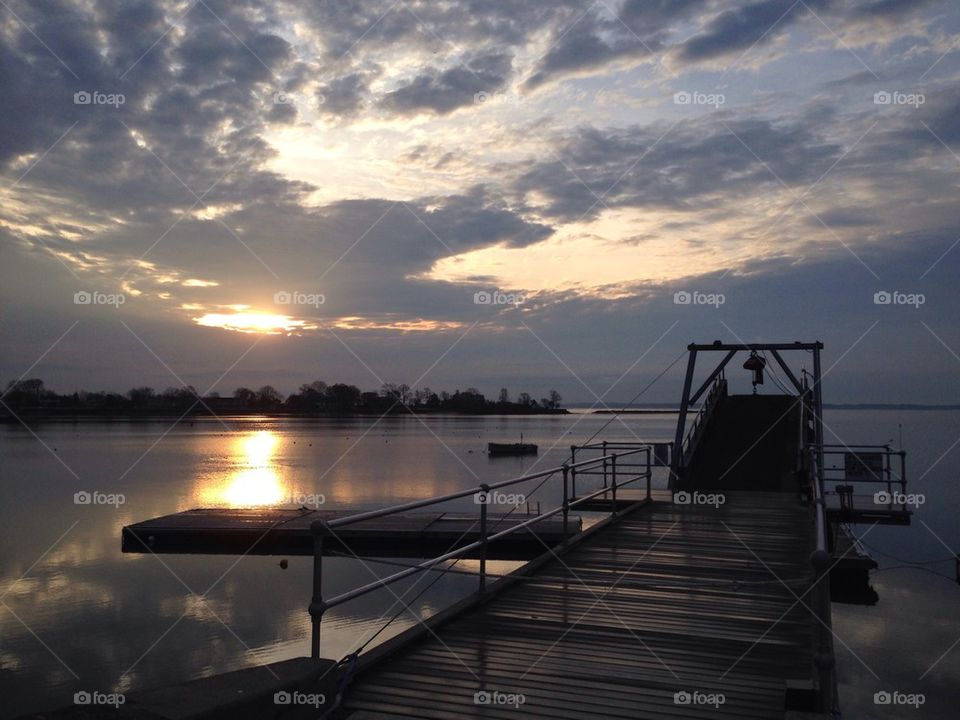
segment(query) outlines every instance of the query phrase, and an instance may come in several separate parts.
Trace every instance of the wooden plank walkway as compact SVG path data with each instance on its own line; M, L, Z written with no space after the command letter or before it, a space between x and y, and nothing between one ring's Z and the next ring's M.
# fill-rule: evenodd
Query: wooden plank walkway
M789 493L730 493L721 507L672 504L661 500L629 513L486 602L439 625L434 632L404 645L356 676L345 695L344 708L355 711L350 720L490 718L784 718L786 681L810 682L814 620L773 572L800 596L813 580L808 557L812 547L811 511ZM523 705L476 704L475 692L523 694ZM675 693L724 694L724 704L677 704Z
M140 522L123 528L121 535L122 552L131 553L294 555L313 555L313 541L309 525L316 520L330 521L356 512L273 508L233 509L218 508L190 510ZM451 547L470 543L480 539L478 515L437 512L412 512L408 514L373 518L339 528L324 544L324 555L347 552L346 544L354 554L381 557L435 557L449 551ZM545 545L552 546L564 540L562 519L556 517L546 519L532 526L531 531L514 533L491 547L489 557L499 559L529 559L542 553ZM490 525L500 531L530 519L520 510L509 516L491 513L489 517ZM574 535L581 530L580 518L571 516L567 536Z

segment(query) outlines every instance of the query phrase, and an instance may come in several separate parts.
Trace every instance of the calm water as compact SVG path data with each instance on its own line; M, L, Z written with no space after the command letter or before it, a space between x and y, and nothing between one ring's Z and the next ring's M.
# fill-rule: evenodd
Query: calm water
M292 557L284 571L275 557L149 556L120 554L120 528L135 521L195 507L273 505L300 495L323 494L326 509L365 508L439 494L561 463L571 443L587 440L609 417L572 415L536 418L446 417L373 419L198 421L170 428L168 422L48 423L35 428L39 441L21 426L0 426L0 597L0 712L5 717L69 703L75 690L128 691L308 654L310 560ZM881 602L874 608L833 605L841 694L847 717L953 717L960 695L960 586L933 574L912 569L889 569L874 575ZM881 442L895 437L902 422L913 490L928 497L910 529L874 527L865 538L875 548L900 558L938 560L959 546L960 447L948 452L960 433L960 412L892 412L833 411L826 424L846 442ZM390 617L393 597L386 589L330 611L324 621L324 655L339 657L354 648ZM386 564L331 558L325 561L325 592L334 594L397 570ZM629 416L609 424L603 438L670 440L675 415ZM412 607L424 616L475 588L471 578L447 575ZM487 440L517 440L520 433L543 449L539 458L490 459L483 453ZM926 703L918 710L877 708L871 699L880 690L926 693ZM74 504L75 492L122 494L125 502L117 506ZM552 483L536 494L546 508L554 505L558 495ZM378 642L416 621L406 614ZM952 562L926 566L953 577ZM903 564L878 554L882 567Z

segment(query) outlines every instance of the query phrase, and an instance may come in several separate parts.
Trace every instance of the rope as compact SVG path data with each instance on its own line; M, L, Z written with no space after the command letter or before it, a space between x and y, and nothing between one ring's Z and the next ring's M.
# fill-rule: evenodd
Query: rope
M955 577L939 572L930 568L917 565L904 564L904 565L891 566L874 570L873 572L881 572L889 570L903 569L906 568L927 572L950 581L952 583L956 583L957 581Z
M681 359L688 353L684 349L673 361L642 389L629 401L625 404L621 410L615 411L609 420L603 425L586 441L582 444L587 445L612 423L614 420L618 419L619 415L632 405L651 387L660 379Z
M886 557L903 564L898 567L909 566L918 566L931 565L946 562L952 562L956 561L956 556L952 556L933 560L913 560L900 557L884 551L869 543L856 535L852 527L848 524L843 524L847 531L856 541L876 552Z

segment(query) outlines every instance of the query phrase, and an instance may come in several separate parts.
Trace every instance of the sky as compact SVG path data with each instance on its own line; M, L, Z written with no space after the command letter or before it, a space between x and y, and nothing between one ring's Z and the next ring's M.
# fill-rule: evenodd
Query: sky
M826 402L960 402L960 326L957 322L960 225L956 203L960 168L960 9L955 2L912 0L568 0L389 0L294 2L115 0L2 0L0 15L0 380L39 376L57 392L191 384L204 393L270 383L286 393L313 379L377 388L384 381L449 390L474 386L492 396L503 386L539 397L556 387L567 402L611 403L630 399L682 355L689 342L824 341ZM679 398L682 360L641 398L661 402Z

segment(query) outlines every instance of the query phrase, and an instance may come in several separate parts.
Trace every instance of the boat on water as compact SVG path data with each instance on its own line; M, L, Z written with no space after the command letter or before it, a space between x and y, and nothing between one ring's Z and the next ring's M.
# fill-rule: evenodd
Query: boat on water
M488 445L488 455L493 456L503 456L536 455L538 452L538 445L531 443L498 443L490 442Z

